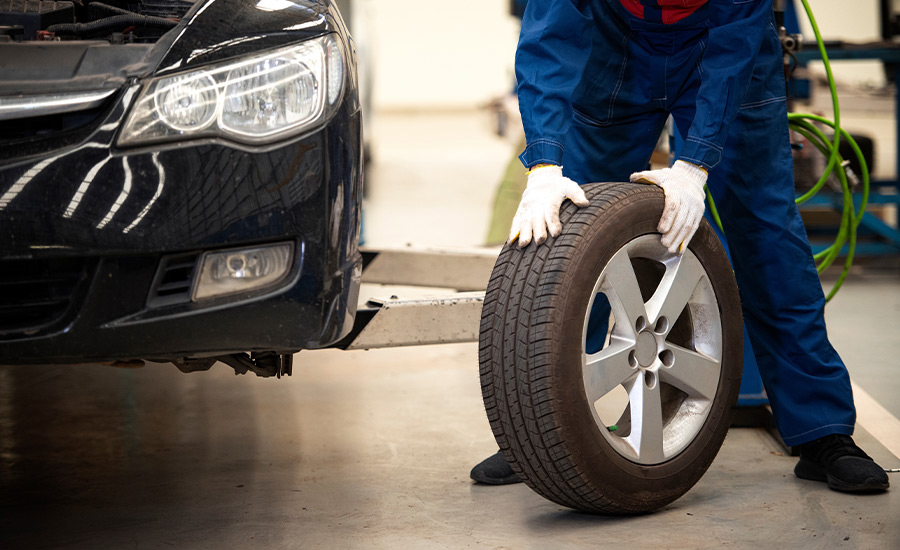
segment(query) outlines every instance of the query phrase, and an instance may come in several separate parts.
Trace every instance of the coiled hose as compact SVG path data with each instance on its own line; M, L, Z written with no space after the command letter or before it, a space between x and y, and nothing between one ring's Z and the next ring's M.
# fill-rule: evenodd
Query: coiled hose
M826 72L832 98L834 122L817 115L805 113L788 113L789 128L800 134L829 159L822 176L811 189L796 199L798 205L806 202L819 192L833 173L841 184L843 203L840 227L834 243L814 255L819 275L833 264L846 244L848 248L844 266L838 279L826 296L826 301L830 301L839 290L846 278L852 265L856 245L857 229L866 209L869 193L869 170L863 154L852 136L840 127L840 110L836 86L824 43L814 16L807 0L801 0L811 23ZM849 163L838 153L841 139L846 140L858 160L861 172L858 177L849 168ZM724 231L712 197L707 189L707 196L710 213L720 230ZM858 209L854 208L851 184L862 183L861 199ZM822 124L833 129L833 137L829 138L815 123Z

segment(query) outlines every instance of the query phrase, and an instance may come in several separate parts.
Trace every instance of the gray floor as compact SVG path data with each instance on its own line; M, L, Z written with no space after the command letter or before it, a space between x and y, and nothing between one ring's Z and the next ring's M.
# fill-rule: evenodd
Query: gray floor
M842 355L854 381L896 417L900 419L900 331L900 274L895 270L876 270L868 269L851 276L849 284L845 284L826 308L826 319L832 343ZM832 282L826 278L826 287Z
M0 548L469 548L759 548L900 548L900 474L892 474L893 491L856 498L793 477L794 458L786 457L766 431L733 428L709 472L687 495L656 514L631 518L596 517L569 511L539 497L524 486L481 487L467 479L471 465L496 450L480 400L475 343L390 350L301 352L296 358L293 377L280 380L237 377L221 364L206 373L183 375L170 365L149 364L142 369L124 370L100 366L0 367ZM409 242L424 246L472 246L483 240L492 192L511 151L507 143L490 135L484 115L386 116L378 122L383 142L398 145L380 147L367 206L367 237L371 245ZM900 415L900 337L900 278L893 268L857 272L827 310L832 339L846 360L856 383L896 417ZM900 460L884 446L896 448L900 440L881 441L860 426L855 439L886 468L900 468ZM458 155L421 146L439 130ZM453 171L465 157L466 174Z
M796 459L785 457L767 433L757 429L733 429L711 469L691 492L657 514L634 518L602 518L569 511L542 499L524 486L486 487L474 485L466 476L472 464L495 449L480 401L474 344L399 350L301 353L292 379L270 380L234 376L222 365L205 374L183 375L171 367L153 364L138 370L117 370L107 367L5 367L0 370L0 548L468 548L584 548L602 546L638 548L748 548L765 542L779 548L900 548L900 491L860 498L832 492L820 484L798 480L790 472ZM856 439L886 467L900 467L900 462L864 432Z

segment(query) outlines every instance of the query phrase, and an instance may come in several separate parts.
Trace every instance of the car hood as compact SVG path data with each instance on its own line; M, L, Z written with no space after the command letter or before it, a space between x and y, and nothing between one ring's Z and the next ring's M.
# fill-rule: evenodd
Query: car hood
M158 73L166 73L218 61L317 36L334 29L338 23L325 1L299 0L207 0L198 3L185 15L182 29L176 28L165 36L173 38L159 65Z
M0 43L0 96L120 88L131 79L183 70L303 40L335 30L343 24L336 12L322 0L206 0L197 2L179 24L154 44L135 44L115 45L102 41Z

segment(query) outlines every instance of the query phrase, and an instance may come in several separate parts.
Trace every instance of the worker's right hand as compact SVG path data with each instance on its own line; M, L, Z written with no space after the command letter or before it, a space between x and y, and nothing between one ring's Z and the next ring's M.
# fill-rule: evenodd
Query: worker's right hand
M549 230L549 236L557 237L561 231L559 212L562 204L567 198L579 206L587 206L589 202L580 186L575 182L563 176L561 166L547 165L530 170L527 185L512 223L509 239L510 244L517 239L520 247L525 247L533 240L540 245L546 240Z
M633 173L630 177L630 182L652 183L664 189L665 199L663 212L657 228L662 235L661 242L673 255L684 251L698 228L703 216L705 207L705 194L704 189L707 179L707 172L704 168L678 159L672 167Z

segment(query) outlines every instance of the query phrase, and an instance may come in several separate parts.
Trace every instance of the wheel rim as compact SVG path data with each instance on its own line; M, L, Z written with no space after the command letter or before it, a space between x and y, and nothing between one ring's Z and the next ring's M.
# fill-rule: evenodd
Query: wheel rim
M597 279L585 315L582 343L582 369L585 393L599 430L615 450L628 460L645 465L659 464L673 458L686 448L702 430L718 388L721 370L723 330L716 296L706 271L696 256L688 249L681 255L670 255L655 234L641 236L629 242L614 254ZM598 295L604 295L610 304L611 316L603 346L599 351L588 350L588 321Z

